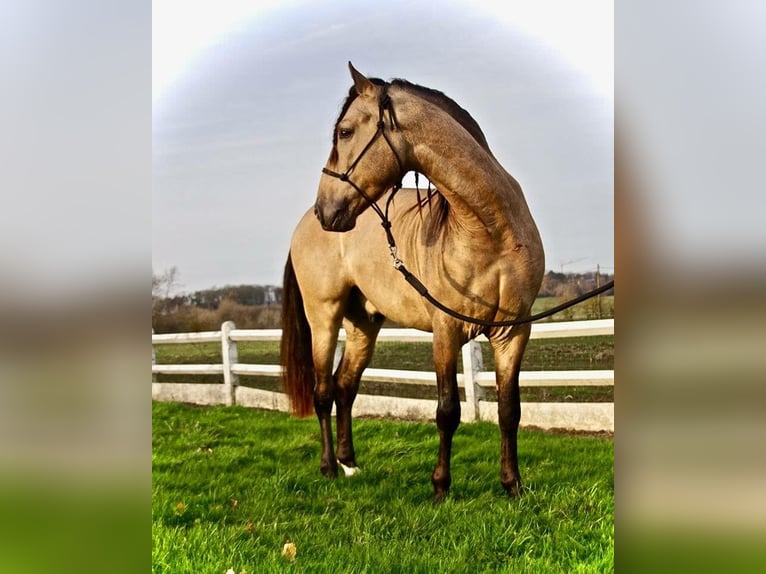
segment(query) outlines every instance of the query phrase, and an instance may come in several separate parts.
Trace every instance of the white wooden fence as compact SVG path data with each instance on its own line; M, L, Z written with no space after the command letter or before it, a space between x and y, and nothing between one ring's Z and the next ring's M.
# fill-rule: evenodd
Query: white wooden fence
M288 398L282 393L238 385L240 375L279 377L280 365L268 365L239 363L236 343L248 341L280 341L280 329L251 330L237 329L232 321L226 321L220 331L152 335L152 373L183 375L219 374L223 376L223 383L152 383L152 398L156 400L205 404L238 405L284 411L289 410ZM553 403L523 402L521 426L592 431L614 431L614 403ZM463 422L482 420L497 422L497 403L485 399L484 389L495 387L495 373L484 371L480 343L472 340L462 348L464 372L458 375L458 385L464 388L466 401L461 404ZM359 394L353 406L355 416L371 415L423 420L435 420L436 400ZM521 371L520 386L614 386L614 370L584 370L580 371ZM155 364L154 345L203 343L220 342L223 361L219 364ZM607 335L614 335L614 319L533 324L531 338L544 338ZM435 372L429 372L367 368L362 376L363 381L383 381L403 384L436 385ZM377 341L432 342L432 334L411 329L382 329ZM336 366L341 354L341 342L345 340L345 332L341 330L336 357Z

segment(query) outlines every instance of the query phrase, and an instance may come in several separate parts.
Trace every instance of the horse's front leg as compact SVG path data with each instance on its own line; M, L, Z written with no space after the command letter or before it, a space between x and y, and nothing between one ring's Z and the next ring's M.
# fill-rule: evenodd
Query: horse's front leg
M522 358L532 329L528 324L514 327L508 337L490 338L494 352L498 401L498 418L501 440L501 483L508 495L514 497L522 495L522 482L518 464L517 443L518 430L521 414L519 383L519 374Z
M435 328L434 335L433 352L437 383L438 402L436 413L436 419L440 440L439 451L437 463L432 475L432 482L434 486L434 502L440 502L445 498L451 485L451 476L450 465L453 436L460 422L461 411L457 383L457 360L460 347L460 342L454 333L439 333Z
M338 337L339 319L336 323L323 329L319 329L312 325L312 349L315 372L314 405L316 414L319 422L322 447L320 470L325 477L335 478L338 474L338 466L334 451L331 413L334 400L335 387L332 372L333 360Z
M344 321L347 337L344 353L335 378L336 425L337 429L337 458L346 475L353 475L358 470L352 436L352 407L358 391L362 373L369 363L374 351L376 337L383 322L383 316L371 318L362 310L362 312L351 315Z

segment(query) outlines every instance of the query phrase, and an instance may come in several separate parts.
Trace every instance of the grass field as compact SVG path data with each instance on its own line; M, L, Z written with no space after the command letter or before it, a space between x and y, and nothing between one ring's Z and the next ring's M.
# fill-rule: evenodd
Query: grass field
M365 420L355 421L355 439L361 472L352 478L328 480L319 475L319 438L315 419L295 420L284 414L233 407L195 407L177 404L153 403L153 487L152 560L154 573L226 573L230 568L235 572L443 573L514 572L613 572L614 542L613 442L606 438L562 436L522 430L519 441L520 467L528 492L518 500L507 499L499 482L499 438L496 426L485 423L461 425L456 434L453 455L453 486L447 502L433 506L430 479L439 440L434 424ZM294 543L298 551L293 563L281 556L284 543Z
M614 318L614 295L603 295L586 300L579 304L559 312L546 319L542 320L543 322L576 320L599 319ZM561 304L566 300L554 297L538 297L535 301L532 308L532 314L536 314Z
M523 370L549 370L614 369L614 336L596 336L549 339L534 339L529 342L522 366ZM432 347L430 343L413 343L383 342L377 344L370 367L428 371L433 370ZM576 401L613 402L613 387L552 387L548 388L522 388L522 401ZM198 364L221 363L220 345L216 343L211 344L161 345L156 346L156 359L158 363L181 364ZM279 364L279 342L246 342L237 344L240 362L260 364ZM435 396L435 389L431 387L363 382L360 391L367 394L386 394L403 397L418 398ZM182 377L165 375L158 375L157 380L163 382L220 382L221 377L209 376ZM278 379L271 378L241 377L240 383L276 391L279 387ZM485 370L490 371L494 370L494 360L489 344L482 343ZM491 390L487 398L493 400ZM461 359L458 369L463 370Z

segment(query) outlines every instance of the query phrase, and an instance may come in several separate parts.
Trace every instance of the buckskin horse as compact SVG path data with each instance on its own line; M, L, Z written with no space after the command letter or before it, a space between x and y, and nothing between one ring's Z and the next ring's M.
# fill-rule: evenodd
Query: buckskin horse
M517 435L520 418L519 370L531 330L529 323L506 326L486 326L490 323L528 318L544 274L544 255L540 236L519 184L500 164L490 150L482 130L468 112L443 93L399 79L388 82L363 76L348 62L353 82L334 128L330 155L320 179L315 205L302 218L294 232L284 273L281 358L284 388L294 414L308 417L313 407L320 425L322 449L320 469L325 476L337 477L339 465L348 476L358 469L352 438L352 409L362 374L373 354L376 337L386 317L398 324L433 333L433 355L437 384L436 422L441 440L432 480L436 502L445 498L451 483L450 462L453 436L461 420L456 367L461 346L482 333L488 337L494 354L501 444L501 484L510 497L521 494L522 486L517 457ZM451 309L483 321L485 325L462 321L428 303L397 269L405 261L419 285ZM424 198L415 189L399 189L402 178L409 171L424 174L438 190ZM348 333L345 349L336 371L331 371L340 327ZM334 446L331 419L333 403L336 407L337 451ZM389 251L386 238L396 235L396 248Z

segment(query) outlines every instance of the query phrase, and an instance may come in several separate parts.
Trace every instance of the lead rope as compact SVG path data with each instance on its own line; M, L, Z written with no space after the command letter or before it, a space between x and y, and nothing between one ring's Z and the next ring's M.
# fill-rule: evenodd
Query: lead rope
M462 321L486 327L509 327L533 322L552 315L608 290L614 287L614 279L604 285L599 287L562 304L529 317L503 321L489 321L468 316L451 309L432 296L424 284L406 268L402 260L398 258L395 240L391 229L392 225L388 217L388 208L397 189L396 187L389 196L386 206L386 212L381 224L386 232L388 245L393 261L394 268L400 272L408 283L423 297L434 306L452 317Z

